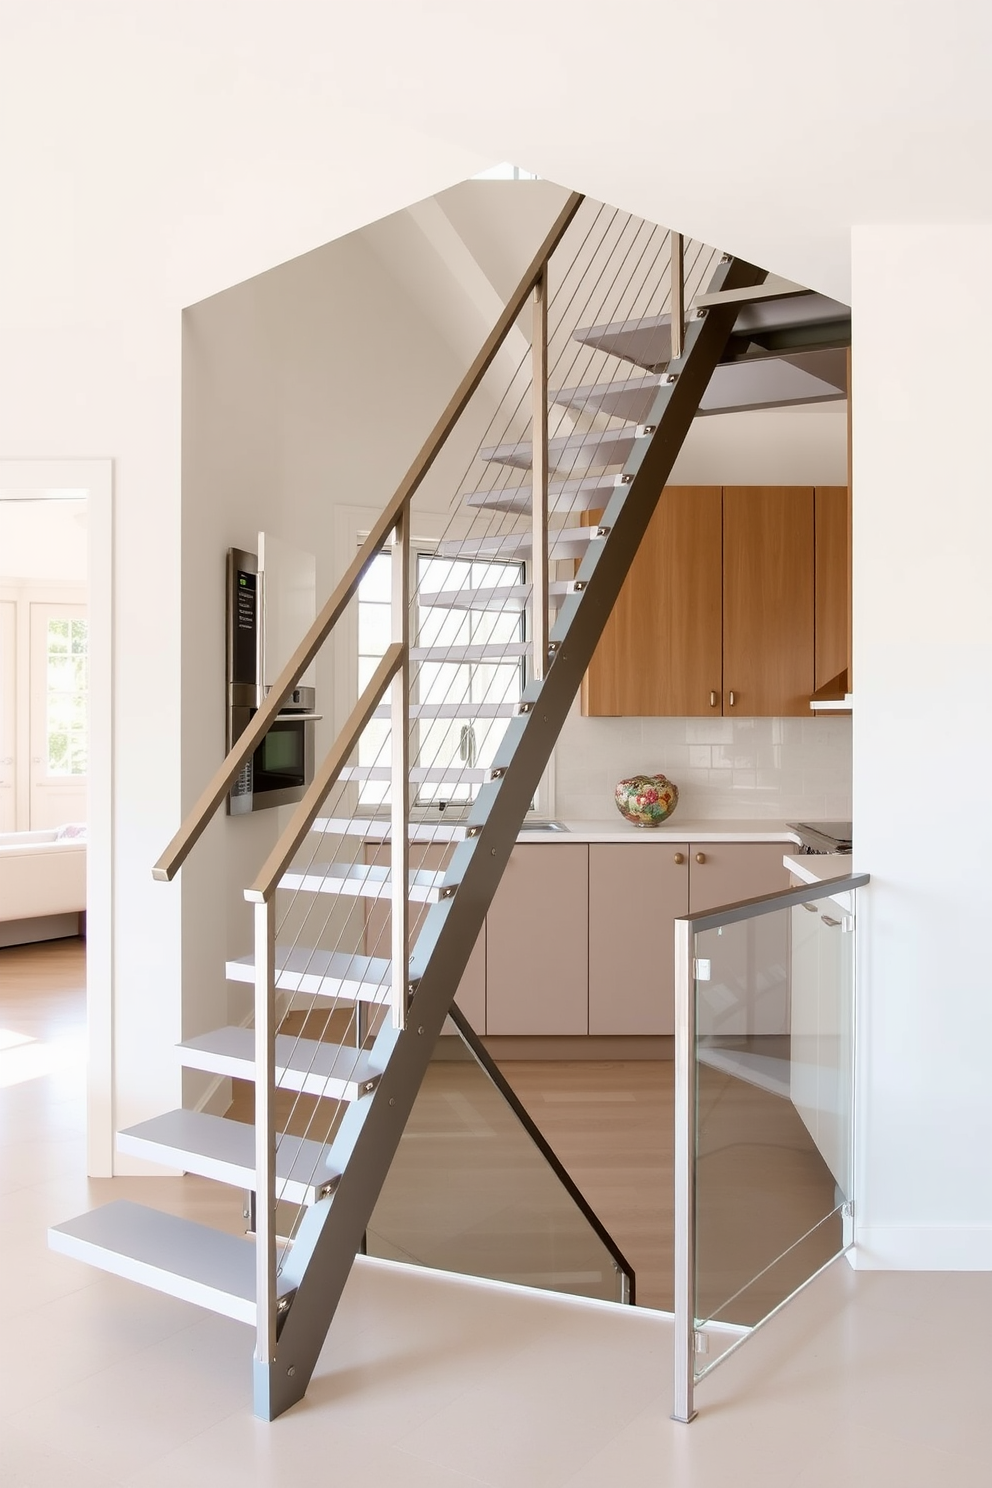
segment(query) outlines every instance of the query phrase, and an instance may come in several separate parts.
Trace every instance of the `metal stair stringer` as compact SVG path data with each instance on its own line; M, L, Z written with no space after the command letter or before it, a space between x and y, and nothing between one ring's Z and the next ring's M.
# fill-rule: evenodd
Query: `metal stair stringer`
M372 1056L385 1073L375 1094L349 1108L328 1159L343 1176L334 1197L309 1209L283 1271L297 1290L279 1334L278 1362L256 1365L256 1411L274 1417L302 1396L439 1034L543 769L692 420L699 401L731 331L734 317L721 305L690 324L684 356L660 391L647 428L627 464L628 483L620 485L603 516L603 539L592 544L551 637L555 658L545 682L532 684L524 694L525 713L512 721L491 772L496 778L482 787L468 823L470 835L456 850L444 882L456 892L431 910L422 928L411 967L411 984L415 989L406 1031L382 1030ZM743 287L760 281L764 271L729 261L717 274L713 288Z
M683 357L673 361L602 518L597 540L590 542L570 594L564 600L549 640L552 662L545 677L525 689L520 714L511 720L486 782L479 791L468 822L468 835L457 845L443 882L454 893L432 906L420 930L410 967L411 1002L405 1030L382 1027L370 1058L383 1073L375 1091L349 1106L328 1155L328 1162L341 1177L334 1194L309 1207L281 1270L281 1282L293 1298L280 1320L275 1361L255 1360L255 1414L271 1420L303 1397L383 1183L388 1172L444 1022L547 762L708 384L732 334L740 305L712 304L688 323ZM725 259L714 276L709 292L749 288L763 281L766 271L739 260Z

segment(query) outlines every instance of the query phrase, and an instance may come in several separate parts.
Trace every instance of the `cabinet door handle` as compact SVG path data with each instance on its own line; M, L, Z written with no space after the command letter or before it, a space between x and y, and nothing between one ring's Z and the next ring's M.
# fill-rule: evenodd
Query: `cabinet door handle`
M705 864L706 860L706 856L704 852L696 852L695 859L698 864Z
M709 695L710 701L710 706L714 707L718 706L718 694L716 690L711 690Z
M685 861L684 856L681 852L674 853L674 863L677 865L681 865Z
M734 707L736 702L735 693L732 689L729 693L729 706Z

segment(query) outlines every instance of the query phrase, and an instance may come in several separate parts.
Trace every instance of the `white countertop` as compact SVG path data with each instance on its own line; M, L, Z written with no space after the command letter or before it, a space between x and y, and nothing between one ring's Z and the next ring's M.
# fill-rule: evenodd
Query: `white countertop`
M783 859L784 866L804 883L815 884L831 879L850 875L856 871L853 866L853 857L849 854L828 854L792 855L786 854Z
M683 843L714 842L773 843L798 844L798 837L784 822L769 820L713 819L693 819L676 816L657 827L637 827L624 821L617 812L613 817L600 820L574 820L560 817L568 831L521 830L517 843L577 842L582 843L601 842L648 843L652 842Z

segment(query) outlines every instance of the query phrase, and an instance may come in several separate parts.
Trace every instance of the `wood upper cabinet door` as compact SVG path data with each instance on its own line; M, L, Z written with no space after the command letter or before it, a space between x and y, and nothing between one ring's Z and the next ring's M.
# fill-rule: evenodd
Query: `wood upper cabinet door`
M664 490L615 605L582 686L582 712L587 716L702 716L721 712L721 656L722 488L668 486Z
M850 597L849 496L847 487L815 487L814 498L815 551L815 686L818 690L850 666Z
M576 843L519 845L514 849L493 900L487 920L487 1035L585 1035L588 1031L588 845Z
M688 912L688 844L664 842L589 844L589 1033L596 1035L670 1035L674 1033L674 918Z
M723 670L725 716L809 716L814 673L814 540L812 488L774 487L725 487L723 495L724 517L724 661Z

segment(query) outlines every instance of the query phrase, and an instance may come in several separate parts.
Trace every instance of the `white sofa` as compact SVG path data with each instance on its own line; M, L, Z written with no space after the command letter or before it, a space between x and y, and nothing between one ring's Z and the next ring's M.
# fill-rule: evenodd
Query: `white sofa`
M86 839L77 837L58 840L58 831L54 830L0 834L0 946L16 945L32 941L80 934L80 915L86 907Z

